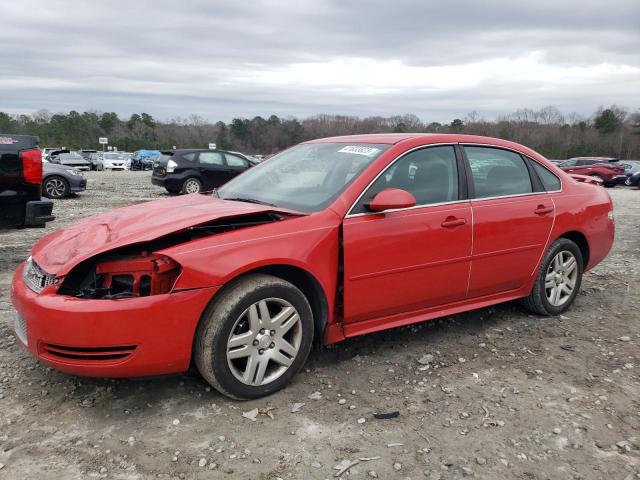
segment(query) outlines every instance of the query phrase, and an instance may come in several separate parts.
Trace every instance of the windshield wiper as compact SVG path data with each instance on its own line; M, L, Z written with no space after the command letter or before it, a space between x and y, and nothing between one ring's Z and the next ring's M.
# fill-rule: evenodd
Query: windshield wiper
M249 203L259 204L268 206L277 207L277 205L252 198L235 197L232 197L228 198L221 198L224 200L233 201L237 201Z

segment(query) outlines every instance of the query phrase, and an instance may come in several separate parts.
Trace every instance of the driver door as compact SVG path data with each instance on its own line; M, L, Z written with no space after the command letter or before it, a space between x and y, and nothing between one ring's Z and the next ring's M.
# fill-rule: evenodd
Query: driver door
M343 225L344 267L344 323L350 323L438 306L462 300L467 296L472 240L472 221L470 204L462 190L458 172L459 163L453 146L434 146L412 151L400 158L371 185L344 220ZM417 206L381 213L368 212L366 205L377 193L386 188L399 188L414 194Z

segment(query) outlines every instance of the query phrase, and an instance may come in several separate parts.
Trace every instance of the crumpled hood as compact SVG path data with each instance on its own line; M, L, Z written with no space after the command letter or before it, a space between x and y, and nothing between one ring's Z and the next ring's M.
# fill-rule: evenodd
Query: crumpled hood
M61 228L42 238L32 249L32 258L46 272L57 276L66 274L75 266L84 260L101 253L127 245L150 241L187 228L224 218L274 211L286 213L291 212L263 205L216 199L208 195L194 194L142 203L113 210L83 219L67 227Z

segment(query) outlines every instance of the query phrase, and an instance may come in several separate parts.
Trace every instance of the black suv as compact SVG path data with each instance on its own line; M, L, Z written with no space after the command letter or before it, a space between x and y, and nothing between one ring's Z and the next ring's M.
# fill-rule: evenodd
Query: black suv
M196 193L217 188L256 163L241 153L220 150L202 149L180 149L178 150L163 151L160 157L153 165L152 184L164 187L171 193Z
M45 223L54 219L52 214L53 202L41 198L41 186L43 178L42 155L38 147L38 138L33 136L5 134L0 134L0 227L15 226L44 226Z

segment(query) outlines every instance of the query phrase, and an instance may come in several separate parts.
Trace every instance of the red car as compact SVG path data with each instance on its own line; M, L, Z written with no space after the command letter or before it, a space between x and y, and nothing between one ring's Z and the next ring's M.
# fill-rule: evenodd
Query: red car
M608 157L575 157L559 163L558 166L567 173L583 175L594 177L600 180L604 186L613 186L617 183L622 183L626 178L624 166L617 161L617 159Z
M90 217L46 236L33 247L31 257L17 268L12 287L16 335L32 354L50 366L71 374L116 377L145 376L187 371L192 360L206 380L220 391L235 398L257 398L282 388L303 365L314 340L328 344L356 336L519 299L534 313L556 316L571 306L580 288L582 274L607 256L614 238L613 204L606 190L571 177L532 150L507 141L477 136L422 134L387 134L328 138L299 144L252 168L211 194L194 194L126 207Z

